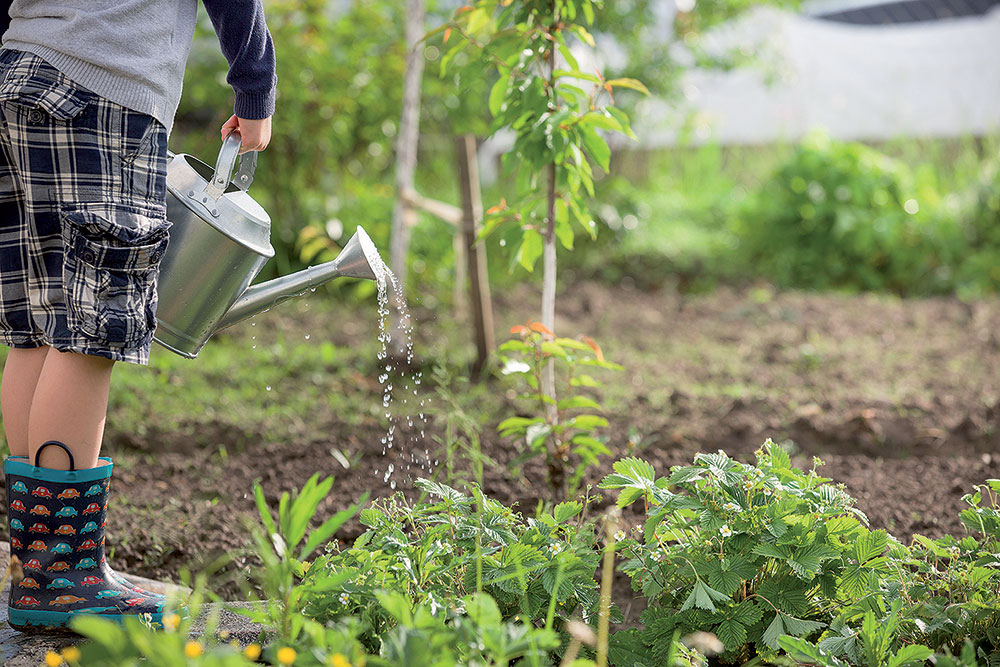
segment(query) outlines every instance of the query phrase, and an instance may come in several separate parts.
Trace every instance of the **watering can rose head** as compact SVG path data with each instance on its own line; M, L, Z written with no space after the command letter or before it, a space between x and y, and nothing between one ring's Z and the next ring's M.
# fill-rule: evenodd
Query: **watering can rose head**
M332 261L250 287L251 283L274 252L270 242L270 217L247 192L255 172L256 152L239 155L239 167L234 175L240 143L240 135L233 133L224 141L215 169L188 154L171 155L167 170L167 217L171 221L170 242L159 267L156 341L168 349L185 357L194 358L214 333L338 277L349 277L376 280L385 274L384 265L368 235L360 226L337 258Z

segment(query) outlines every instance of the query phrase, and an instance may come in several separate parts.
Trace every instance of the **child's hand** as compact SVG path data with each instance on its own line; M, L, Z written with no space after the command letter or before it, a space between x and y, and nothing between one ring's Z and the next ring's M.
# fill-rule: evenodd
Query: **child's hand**
M250 151L263 151L269 143L271 134L271 117L258 120L242 119L233 114L224 124L221 129L221 133L223 140L235 129L239 131L242 139L241 143L240 154Z

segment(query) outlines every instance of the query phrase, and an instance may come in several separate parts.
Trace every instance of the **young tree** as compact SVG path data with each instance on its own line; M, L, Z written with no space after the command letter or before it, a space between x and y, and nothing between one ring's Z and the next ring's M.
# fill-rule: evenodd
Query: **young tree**
M594 39L588 29L594 22L594 0L484 0L461 8L444 30L444 44L451 47L442 60L443 71L462 50L471 49L479 52L462 74L483 76L484 65L495 78L489 97L489 109L493 119L491 133L506 129L514 134L513 148L504 156L505 165L517 172L514 193L489 211L484 234L512 222L520 232L512 250L515 262L531 272L540 256L543 261L541 323L550 330L554 329L557 265L557 242L571 250L577 226L593 237L597 228L588 210L587 197L594 195L594 165L608 172L612 153L602 132L618 132L633 136L626 114L614 106L613 89L623 87L645 91L644 85L633 79L605 79L600 72L583 72L571 48L576 41L594 47ZM550 364L543 380L543 392L551 398L550 417L555 418L554 370Z

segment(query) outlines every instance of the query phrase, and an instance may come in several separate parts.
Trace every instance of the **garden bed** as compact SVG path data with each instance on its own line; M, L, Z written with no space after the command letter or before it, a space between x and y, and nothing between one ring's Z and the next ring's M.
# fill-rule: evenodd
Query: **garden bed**
M850 296L722 290L702 297L584 284L559 304L559 335L591 334L625 371L608 375L604 401L612 426L605 430L612 455L586 478L596 483L619 457L635 454L651 462L664 475L670 465L689 463L696 452L721 449L746 462L768 436L792 449L796 465L809 468L812 455L827 461L821 472L846 487L873 524L908 542L910 535L965 534L957 515L973 485L1000 476L997 424L1000 389L1000 301L965 303L950 299L900 300L886 296ZM106 449L117 461L108 544L114 566L152 578L176 578L182 567L200 568L223 552L247 547L246 522L256 521L251 484L260 478L267 497L274 502L282 491L300 487L316 470L337 476L335 491L321 508L321 514L341 510L366 491L377 497L391 493L383 478L388 463L395 462L398 490L417 495L406 475L426 474L415 465L407 472L410 451L398 447L382 456L385 423L377 409L362 413L338 410L336 398L283 423L231 418L207 396L201 410L174 424L152 404L141 438L123 422L125 411L112 412ZM287 306L210 345L235 346L246 364L275 362L270 340L295 340L326 328L337 345L367 351L376 331L374 306L346 314L316 298ZM486 494L529 513L548 495L542 463L528 463L521 478L510 474L506 465L517 453L516 445L495 435L496 422L522 408L500 380L484 390L453 388L465 410L482 409L482 451L498 463L484 470ZM453 324L416 305L417 356L430 376L430 361L455 342ZM373 409L381 406L373 360L330 376L328 392L369 396ZM499 331L532 318L533 292L521 288L500 298L496 308ZM425 441L433 456L443 432L444 401L435 395ZM199 359L164 380L162 392L183 391L184 374L197 370ZM272 400L295 393L291 382L275 377ZM238 597L238 585L221 577L216 584L228 597ZM349 541L361 531L354 520L338 536ZM348 471L330 453L335 448L352 464Z

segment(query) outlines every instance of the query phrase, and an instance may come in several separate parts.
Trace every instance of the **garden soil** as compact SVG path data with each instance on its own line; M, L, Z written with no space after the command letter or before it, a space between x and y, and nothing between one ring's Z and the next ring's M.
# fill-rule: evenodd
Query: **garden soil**
M624 370L601 375L607 387L601 395L611 426L602 432L612 453L585 480L595 485L619 457L633 455L649 460L662 475L673 465L689 463L697 452L722 450L748 463L769 436L791 449L796 464L807 469L822 458L818 473L844 485L875 528L884 528L905 542L913 535L965 534L958 516L964 495L989 478L1000 477L1000 300L965 302L954 299L902 300L889 296L776 293L764 287L692 295L583 282L574 285L558 303L556 329L561 336L591 335ZM394 462L397 491L416 499L411 477L425 474L409 461L416 432L401 424L396 440L404 444L382 453L386 426L377 409L360 417L318 407L316 415L304 415L293 441L254 433L221 419L210 424L222 450L195 449L181 432L166 428L141 442L110 424L105 449L120 462L113 485L108 542L111 562L116 568L151 578L176 580L183 567L198 570L249 547L248 526L256 523L252 484L259 479L273 507L282 492L299 487L317 471L336 475L335 492L321 505L321 518L345 507L367 491L375 498L393 493L383 481L387 465ZM485 493L528 514L549 494L541 461L528 462L518 474L507 466L521 452L518 444L496 436L498 418L526 412L508 382L494 379L486 395L496 420L481 425L482 451L497 463L484 470ZM313 310L293 307L259 317L256 338L331 329ZM512 325L529 321L537 310L538 292L525 286L496 295L495 314L499 341ZM461 328L418 302L413 304L418 365L422 354ZM356 345L377 335L374 302L371 308L340 317L331 338L338 346ZM253 562L240 555L210 580L226 598L240 598L242 577ZM444 434L443 405L436 405L420 443L438 457ZM383 400L373 366L372 378L358 377L376 406ZM359 534L362 526L354 519L337 536L347 543ZM628 610L632 596L620 589L615 597ZM345 455L348 470L330 454L333 449ZM626 523L639 522L638 514L625 512Z

